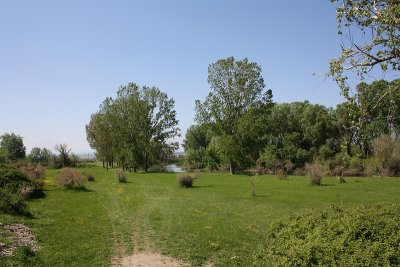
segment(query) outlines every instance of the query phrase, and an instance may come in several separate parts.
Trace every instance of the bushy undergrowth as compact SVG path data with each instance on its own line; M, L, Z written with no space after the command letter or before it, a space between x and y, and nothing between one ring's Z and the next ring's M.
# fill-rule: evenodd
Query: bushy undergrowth
M193 187L194 180L196 179L196 175L192 173L182 173L177 175L177 181L179 185L179 186L187 188Z
M22 172L32 179L38 183L43 186L44 184L44 180L46 172L46 168L44 167L40 164L38 164L35 166L30 163L28 164L20 167L21 172Z
M119 182L122 183L126 183L127 181L127 177L125 172L123 171L118 171L117 176Z
M5 168L0 168L0 188L4 189L13 194L17 194L21 186L28 185L32 185L35 183L29 179L29 177L22 173L18 170L11 167L3 167Z
M271 228L267 241L267 253L271 263L275 266L400 266L400 204L379 204L371 206L358 206L344 210L334 207L321 211L312 211L295 214L288 219L283 219Z
M66 167L60 170L59 174L55 177L57 183L61 186L67 189L75 189L84 188L84 183L86 179L83 175L81 175L79 171L75 169Z
M16 194L12 194L6 190L2 189L0 189L0 212L2 213L16 215L29 215L30 213L29 211L26 203L22 197Z

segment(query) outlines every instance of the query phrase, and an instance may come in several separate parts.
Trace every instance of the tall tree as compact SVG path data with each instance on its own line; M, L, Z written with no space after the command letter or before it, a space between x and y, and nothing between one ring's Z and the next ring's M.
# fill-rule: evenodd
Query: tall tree
M262 106L272 102L272 90L264 90L265 85L261 73L261 68L256 62L250 62L246 59L236 61L232 56L218 61L209 65L208 72L208 82L212 90L203 103L196 99L196 121L199 123L209 123L214 125L215 134L220 137L218 142L219 152L222 157L227 159L232 174L237 164L243 161L245 155L242 154L242 159L238 161L237 156L243 151L235 150L235 160L230 154L232 148L225 147L225 145L240 143L240 138L238 134L238 126L241 118L252 109L256 109Z
M106 118L106 114L101 112L96 113L91 115L91 120L86 126L87 139L91 148L96 150L98 159L102 160L104 168L106 164L107 171L110 164L113 160L114 153L114 149L112 139L112 131L111 124Z
M26 154L26 149L23 143L23 139L21 136L17 135L14 133L8 134L10 133L6 133L1 136L0 137L0 146L3 150L5 153L7 158L10 160L14 161L20 159L25 158Z
M140 87L132 82L127 85L119 87L116 99L107 98L100 107L100 111L92 116L92 120L87 126L87 131L88 139L96 149L98 153L110 153L115 156L121 163L123 168L130 166L135 170L140 167L147 171L150 166L159 162L166 158L177 148L178 143L172 139L179 136L178 122L174 108L174 100L155 87Z

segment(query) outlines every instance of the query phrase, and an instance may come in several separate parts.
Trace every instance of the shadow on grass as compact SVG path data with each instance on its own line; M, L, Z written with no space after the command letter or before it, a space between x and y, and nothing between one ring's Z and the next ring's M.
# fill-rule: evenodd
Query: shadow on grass
M44 191L48 191L44 189L35 189L32 193L30 197L30 199L41 199L46 197L46 195Z
M316 185L310 185L308 186L315 187L324 187L335 186L338 184L330 184L322 183L324 184Z
M88 189L85 187L77 187L79 188L66 189L66 190L74 192L96 192L93 190Z
M195 185L189 188L195 189L208 188L212 188L216 187L212 185L208 185L200 186Z

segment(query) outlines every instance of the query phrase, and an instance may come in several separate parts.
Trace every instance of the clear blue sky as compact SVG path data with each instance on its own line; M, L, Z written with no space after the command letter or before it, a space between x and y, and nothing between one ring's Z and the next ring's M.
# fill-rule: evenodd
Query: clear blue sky
M194 123L194 100L199 99L203 100L210 90L207 80L207 66L221 58L233 56L237 59L248 58L262 66L266 87L273 90L274 102L308 101L334 107L343 100L335 83L311 74L328 72L328 60L339 55L341 39L337 36L335 7L327 0L287 1L272 1L262 0L246 1L218 0L99 1L89 0L47 1L32 1L0 1L0 133L13 132L22 136L28 153L33 146L46 147L53 150L56 144L65 143L76 153L91 151L86 141L85 125L104 99L109 96L114 97L119 86L131 81L141 85L156 86L175 99L178 117L183 136L188 126Z

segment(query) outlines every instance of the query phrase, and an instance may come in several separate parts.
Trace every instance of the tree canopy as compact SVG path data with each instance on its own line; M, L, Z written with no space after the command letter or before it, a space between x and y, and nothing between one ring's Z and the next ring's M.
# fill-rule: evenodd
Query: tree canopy
M211 91L204 101L196 100L196 121L201 124L206 123L211 126L215 137L212 143L214 150L219 156L223 163L229 166L232 173L237 166L251 162L251 160L245 152L250 144L246 138L245 134L247 130L243 128L244 123L243 118L258 117L254 110L261 110L266 111L272 104L272 90L265 90L264 80L261 74L261 68L257 63L248 61L248 59L236 60L232 57L225 58L209 65L208 72L208 82L211 88Z
M107 98L101 105L99 111L92 115L89 123L86 127L88 141L92 148L96 149L98 157L104 160L108 163L116 160L122 164L123 168L130 167L134 169L141 168L147 171L150 166L161 162L167 158L179 146L174 138L180 135L174 107L175 101L155 87L140 87L134 83L129 83L128 85L119 87L116 98Z
M0 137L0 147L4 152L7 158L10 160L14 161L20 159L25 158L26 154L26 149L23 143L23 139L21 136L17 135L14 133L8 134L10 133L6 133L1 136Z
M346 71L355 71L362 78L373 69L378 66L383 71L391 70L396 71L400 71L400 1L396 0L331 0L336 6L338 25L338 33L343 36L342 51L341 55L336 59L330 61L330 73L339 84L345 97L349 97L349 89L346 83ZM363 38L358 38L360 34Z

